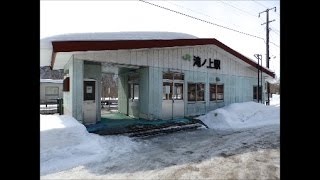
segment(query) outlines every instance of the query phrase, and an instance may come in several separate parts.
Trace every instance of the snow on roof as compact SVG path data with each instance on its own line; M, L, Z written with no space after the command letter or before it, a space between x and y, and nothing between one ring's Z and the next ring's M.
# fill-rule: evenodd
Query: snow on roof
M40 82L45 83L63 83L63 80L61 79L40 79Z
M144 31L146 32L143 31L139 32L111 32L83 33L75 33L58 35L45 38L41 39L40 42L40 48L47 48L51 49L52 47L51 41L72 41L93 40L151 40L155 39L159 40L180 39L197 39L198 37L188 34L184 33L172 32Z

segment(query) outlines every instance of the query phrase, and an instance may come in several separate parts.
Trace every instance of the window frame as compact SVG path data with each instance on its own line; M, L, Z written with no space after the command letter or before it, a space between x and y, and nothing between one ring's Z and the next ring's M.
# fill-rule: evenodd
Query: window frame
M254 101L258 101L258 97L257 99L258 95L257 96L258 92L258 89L260 90L259 94L260 92L259 97L260 95L259 100L263 101L262 100L262 96L263 98L262 93L262 88L263 88L261 84L259 87L259 89L258 87L257 89L258 85L254 85L253 88L253 99Z
M135 101L133 100L138 101L139 101L140 97L139 90L140 86L139 88L139 83L128 83L129 87L129 98L127 98L131 101ZM138 86L138 98L135 98L135 92L136 94L135 87L136 86Z
M205 93L206 95L206 83L204 82L187 82L187 102L190 103L205 102L206 102ZM194 100L190 100L190 96L189 94L190 90L189 86L191 85L194 85L195 87L195 95ZM201 83L203 86L203 100L198 100L198 87Z
M45 96L59 96L59 86L46 86L45 89ZM56 90L58 92L56 94L50 93L48 93L49 89L52 93L53 92ZM55 89L55 90L51 90L54 89Z
M224 96L225 98L224 93L225 93L224 88L224 83L209 83L209 101L211 102L215 101L216 102L223 102L224 100ZM213 85L215 89L215 99L210 98L212 97L211 94L212 94L211 87ZM218 86L222 86L222 93L218 93ZM218 99L218 95L221 94L222 94L222 99Z
M196 85L197 83L192 82L188 82L187 85L187 101L190 102L196 102L196 98L197 100L196 95L197 97L196 88L197 86ZM193 99L195 100L190 100L190 95L189 94L190 90L189 86L192 86L190 85L194 85L194 98Z

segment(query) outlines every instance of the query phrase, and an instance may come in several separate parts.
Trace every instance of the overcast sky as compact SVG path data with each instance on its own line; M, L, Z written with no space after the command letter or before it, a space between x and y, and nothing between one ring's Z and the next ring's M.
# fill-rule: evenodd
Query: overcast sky
M266 21L266 13L262 13L259 19L258 14L268 8L276 7L276 13L273 9L269 11L269 20L276 20L270 23L270 69L276 72L278 78L280 74L280 1L230 1L221 1L217 0L205 1L147 1L149 2L216 24L259 37L264 38L261 39L249 36L197 20L139 1L57 1L41 0L40 5L40 38L61 34L69 33L100 32L150 31L159 31L180 32L190 34L202 38L215 38L230 47L251 59L256 60L253 54L262 54L263 60L263 66L266 66L265 60L266 50L266 25L260 25Z

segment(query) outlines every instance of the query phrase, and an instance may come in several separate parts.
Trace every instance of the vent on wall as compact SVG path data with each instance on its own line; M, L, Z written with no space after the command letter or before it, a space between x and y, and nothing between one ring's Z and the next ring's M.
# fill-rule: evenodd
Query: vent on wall
M71 91L69 90L70 88L70 79L71 78L67 77L63 80L63 91L66 92Z

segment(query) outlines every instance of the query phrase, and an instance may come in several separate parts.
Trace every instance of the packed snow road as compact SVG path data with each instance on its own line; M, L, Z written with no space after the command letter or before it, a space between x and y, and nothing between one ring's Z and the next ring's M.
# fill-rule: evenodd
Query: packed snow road
M233 131L229 131L225 133L211 129L202 129L186 132L182 132L154 137L132 139L137 145L129 151L118 156L102 156L100 160L92 162L69 169L49 174L42 173L41 179L280 179L280 155L279 151L280 143L280 135L279 124L251 128Z

